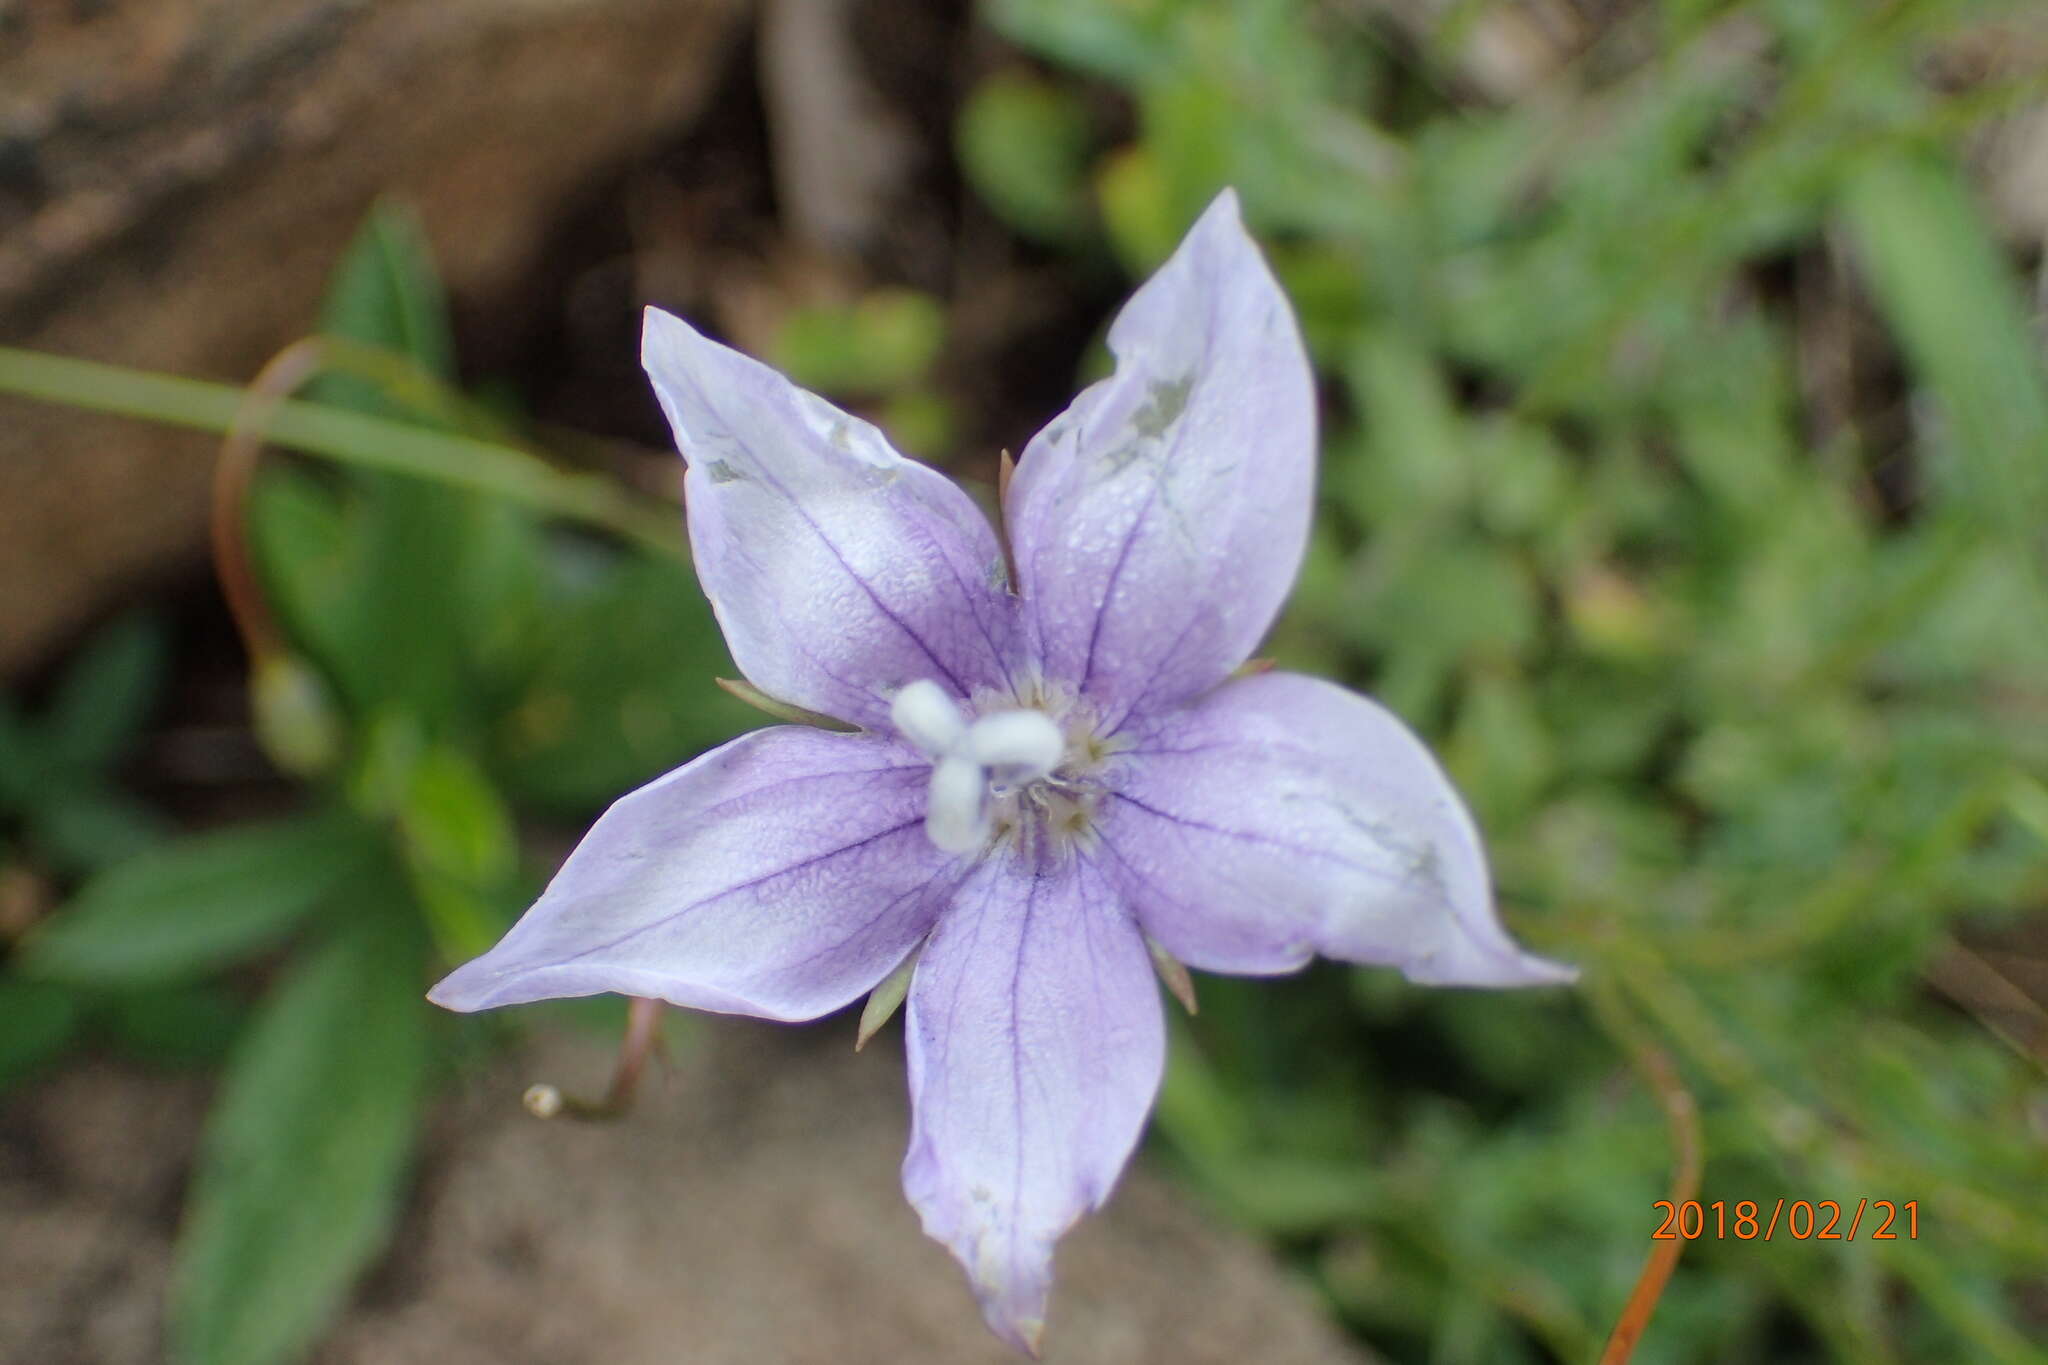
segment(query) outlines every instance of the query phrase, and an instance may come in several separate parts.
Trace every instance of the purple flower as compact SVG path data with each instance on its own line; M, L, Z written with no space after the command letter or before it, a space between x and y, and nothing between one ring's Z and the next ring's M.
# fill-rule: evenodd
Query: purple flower
M1418 983L1501 986L1568 981L1570 970L1522 952L1497 922L1477 829L1435 761L1399 720L1367 699L1308 676L1239 672L1280 609L1301 561L1313 505L1315 390L1293 315L1225 192L1115 321L1108 338L1118 366L1030 442L1006 495L1009 550L960 488L893 450L879 431L660 311L649 310L643 359L687 460L688 523L697 569L740 669L769 697L858 727L853 734L787 725L746 734L619 800L596 824L535 905L493 950L443 980L432 999L457 1011L611 991L772 1020L810 1020L876 991L883 1011L908 990L907 1049L914 1127L902 1179L927 1232L955 1252L997 1334L1032 1351L1043 1328L1055 1239L1108 1196L1139 1135L1163 1071L1164 1021L1153 961L1253 975L1298 969L1315 954L1398 967Z

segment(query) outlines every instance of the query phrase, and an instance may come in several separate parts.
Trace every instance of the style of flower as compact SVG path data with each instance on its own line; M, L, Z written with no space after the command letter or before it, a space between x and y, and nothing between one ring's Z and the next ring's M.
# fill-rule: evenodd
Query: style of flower
M1280 609L1303 556L1313 502L1316 397L1291 310L1225 191L1117 318L1107 338L1117 366L1030 442L1004 494L1005 541L954 483L895 452L879 431L663 312L648 311L643 359L687 462L687 521L697 570L740 670L761 694L852 729L777 726L745 734L622 798L594 826L537 902L494 949L444 979L431 998L458 1011L609 991L772 1020L812 1020L871 992L869 1028L908 994L907 1052L913 1126L902 1182L926 1229L962 1261L993 1331L1032 1352L1043 1330L1055 1239L1108 1196L1138 1137L1162 1076L1165 1020L1155 974L1291 972L1315 955L1398 967L1417 983L1494 986L1565 982L1572 972L1520 950L1498 924L1475 824L1421 742L1374 702L1312 677L1242 668Z

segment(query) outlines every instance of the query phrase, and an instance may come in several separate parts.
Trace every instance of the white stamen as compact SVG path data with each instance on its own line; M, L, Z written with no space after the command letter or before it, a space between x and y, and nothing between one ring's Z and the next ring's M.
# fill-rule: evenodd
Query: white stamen
M939 758L953 752L967 732L967 725L957 705L936 682L927 679L910 683L897 692L891 704L891 720L900 734L928 756Z
M968 728L961 752L986 768L1002 770L1000 775L1009 782L1028 783L1050 775L1059 764L1066 744L1060 728L1042 712L1034 710L1009 710L980 717Z
M933 767L929 791L926 825L929 837L938 848L947 853L962 854L977 852L987 840L991 824L985 771L970 758L954 755L941 758Z

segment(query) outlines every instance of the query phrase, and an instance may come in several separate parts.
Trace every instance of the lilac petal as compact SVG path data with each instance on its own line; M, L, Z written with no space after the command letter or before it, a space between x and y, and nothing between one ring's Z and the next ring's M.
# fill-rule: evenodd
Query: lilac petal
M1030 442L1009 490L1008 517L1022 597L1049 679L1078 686L1112 729L1127 711L1168 706L1216 685L1248 657L1275 618L1300 565L1311 516L1315 444L1315 392L1306 353L1286 299L1241 223L1235 196L1227 191L1211 205L1170 260L1133 296L1108 332L1117 371L1085 392Z
M906 1033L914 1128L904 1167L904 1187L928 1234L946 1244L967 1270L990 1327L1010 1343L1033 1353L1045 1318L1054 1242L1081 1214L1102 1205L1134 1146L1159 1084L1165 1058L1163 1013L1143 937L1096 868L1077 858L1037 873L1008 856L985 860L962 887L925 949L912 984Z
M876 428L799 388L756 360L709 340L676 317L648 309L642 358L689 467L684 490L696 569L737 664L760 690L787 702L873 729L885 726L890 694L914 680L936 679L956 698L1009 681L1016 605L1007 592L1003 556L992 528L964 492L938 472L900 456Z
M798 727L773 727L744 735L620 799L597 821L537 902L491 951L456 970L429 994L436 1003L463 1012L529 1001L613 992L657 998L686 1007L784 1020L809 1019L846 1005L885 977L927 932L965 870L933 847L922 826L929 765L888 740Z
M1480 835L1454 789L1422 743L1392 714L1365 698L1318 679L1273 672L1233 681L1184 710L1150 719L1123 756L1120 786L1104 817L1105 862L1151 937L1187 965L1217 972L1268 973L1297 969L1315 952L1348 961L1396 965L1417 983L1509 987L1570 981L1575 971L1522 951L1497 920Z

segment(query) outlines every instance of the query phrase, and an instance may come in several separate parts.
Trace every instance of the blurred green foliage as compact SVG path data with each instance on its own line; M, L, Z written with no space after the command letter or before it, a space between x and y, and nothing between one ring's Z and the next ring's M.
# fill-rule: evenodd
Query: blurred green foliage
M1307 7L1262 0L985 0L984 15L1048 68L998 70L969 101L959 140L969 185L1020 234L1086 251L1075 205L1134 276L1154 266L1216 190L1235 184L1297 304L1328 391L1322 512L1308 569L1276 645L1282 660L1369 686L1438 740L1487 829L1510 922L1534 944L1586 967L1583 991L1515 997L1419 992L1377 973L1319 969L1298 985L1202 981L1202 1012L1179 1037L1159 1116L1172 1158L1218 1205L1287 1247L1357 1330L1392 1359L1483 1364L1594 1359L1646 1254L1674 1163L1659 1108L1628 1062L1650 1048L1673 1057L1705 1116L1705 1200L1919 1199L1919 1240L1691 1244L1636 1361L2040 1362L2048 1221L2042 1066L1929 986L1963 922L2048 913L2048 386L2026 296L1962 172L1957 137L1985 112L2044 86L1936 90L1924 73L1937 46L1997 7L1933 3L1672 3L1625 6L1590 50L1519 98L1480 96L1465 61L1497 5L1454 6L1397 45L1363 5ZM1911 387L1829 408L1813 395L1858 328ZM1105 85L1129 100L1135 133L1074 131ZM1821 306L1837 310L1832 342L1803 335Z
M164 679L167 650L160 622L132 615L112 624L86 643L67 664L39 715L24 715L10 699L0 695L0 833L24 846L39 862L72 876L119 861L149 845L163 832L160 823L150 810L121 791L110 772L124 759L148 718Z
M945 341L945 315L940 300L914 290L885 287L871 290L847 304L796 308L780 323L769 360L802 386L869 408L895 444L904 451L929 458L947 449L953 439L954 419L949 406L934 384L934 369Z
M743 727L750 713L708 683L731 670L709 610L684 564L550 526L518 504L382 467L308 468L274 461L262 467L246 524L272 619L259 632L250 688L257 733L281 771L306 782L303 812L169 841L101 775L136 732L160 674L161 641L145 623L119 624L70 666L38 723L0 712L5 799L39 865L84 881L67 906L24 935L0 980L0 1080L49 1058L89 1019L138 1037L133 1050L165 1060L232 1047L183 1218L171 1299L172 1352L187 1365L260 1365L299 1357L387 1237L408 1168L435 1035L484 1026L433 1011L422 995L439 968L487 948L540 882L521 854L515 811L581 814ZM320 333L327 366L309 397L321 412L351 412L471 438L515 462L512 424L456 391L444 301L421 234L403 209L378 207L335 273ZM251 1010L219 987L222 972L256 963L265 989Z
M168 649L161 621L132 614L115 621L84 643L55 678L44 705L32 715L0 695L0 892L36 899L45 877L74 880L116 870L155 855L168 823L125 790L118 774L154 710L165 679ZM210 981L40 978L0 972L0 1086L47 1067L83 1041L108 1045L128 1055L169 1065L218 1061L241 1017L239 1001Z

